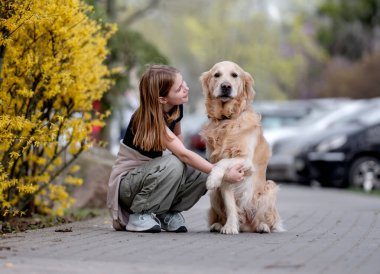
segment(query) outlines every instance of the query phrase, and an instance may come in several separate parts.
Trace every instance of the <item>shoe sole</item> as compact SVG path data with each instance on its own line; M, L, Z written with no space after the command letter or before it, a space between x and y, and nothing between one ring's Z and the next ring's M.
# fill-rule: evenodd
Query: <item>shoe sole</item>
M174 230L170 230L163 228L165 231L169 232L180 233L184 233L188 232L187 228L184 226L180 226L178 229Z
M187 228L184 226L179 227L175 232L178 233L184 233L188 232Z
M127 224L126 229L127 231L134 232L142 232L153 233L157 233L161 232L161 227L158 225L156 225L148 229L144 229L140 227L135 226L130 224Z

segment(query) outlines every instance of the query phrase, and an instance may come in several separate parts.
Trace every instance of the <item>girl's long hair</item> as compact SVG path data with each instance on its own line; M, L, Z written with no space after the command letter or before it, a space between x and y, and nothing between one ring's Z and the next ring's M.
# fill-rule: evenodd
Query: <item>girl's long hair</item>
M162 104L159 101L159 97L166 97L174 83L176 78L176 74L180 72L174 67L163 65L151 65L144 73L141 78L139 86L140 98L140 105L134 115L132 125L132 131L135 137L134 136L133 144L137 147L146 151L162 151L166 148L164 144L164 138L170 139L166 131L166 126L179 117L180 113L179 106L176 106L169 116L164 113Z

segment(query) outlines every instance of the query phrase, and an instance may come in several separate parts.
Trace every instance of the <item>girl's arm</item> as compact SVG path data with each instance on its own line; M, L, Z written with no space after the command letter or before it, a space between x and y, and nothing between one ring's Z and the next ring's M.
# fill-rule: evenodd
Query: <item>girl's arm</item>
M174 128L174 132L173 130L174 133L177 137L178 138L180 139L182 143L184 143L183 134L182 136L181 127L181 121L180 121L178 122L177 122Z
M171 140L165 140L165 144L167 148L183 162L191 166L196 169L209 174L214 166L205 159L199 155L192 151L187 149L184 145L170 129L166 128L168 134ZM236 183L242 181L244 177L244 164L242 163L234 166L225 174L224 179L231 183Z
M165 144L167 148L183 162L191 166L196 169L206 173L208 174L212 171L213 165L202 157L196 153L186 148L181 140L168 128L166 128L167 132L169 136L172 140L166 140L165 138Z

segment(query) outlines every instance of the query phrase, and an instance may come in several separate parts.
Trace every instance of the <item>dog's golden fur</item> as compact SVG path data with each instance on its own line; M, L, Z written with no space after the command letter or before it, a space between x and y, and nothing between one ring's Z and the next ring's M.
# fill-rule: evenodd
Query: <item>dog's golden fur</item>
M252 108L252 101L255 93L253 89L253 79L250 74L244 71L236 64L232 62L225 61L216 64L208 71L203 73L200 79L205 97L206 110L209 118L203 130L202 135L206 142L209 159L212 163L217 163L210 175L207 182L207 187L212 190L210 194L211 200L211 208L209 212L209 220L210 230L228 234L236 234L240 231L261 232L282 231L281 220L276 207L276 201L278 186L272 181L266 181L266 169L271 153L269 146L264 138L260 122L261 118ZM223 183L222 179L225 171L234 164L243 160L247 171L243 182L236 184Z

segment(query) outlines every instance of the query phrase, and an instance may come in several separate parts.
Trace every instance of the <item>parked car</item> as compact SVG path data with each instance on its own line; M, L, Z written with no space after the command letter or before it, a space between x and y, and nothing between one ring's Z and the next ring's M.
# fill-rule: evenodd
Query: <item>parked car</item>
M328 127L335 122L356 112L360 110L367 105L368 100L356 100L348 101L338 101L334 104L326 104L325 107L321 107L316 108L308 115L301 119L296 123L290 126L279 128L278 129L264 130L264 135L270 146L272 147L279 141L297 136L301 132L310 131L323 130Z
M354 123L367 110L380 108L380 99L373 99L371 100L363 100L353 101L321 117L313 118L309 118L290 128L286 134L272 143L272 156L269 162L267 172L267 177L270 179L283 182L286 181L302 183L308 184L310 179L297 171L302 168L302 162L296 160L297 155L298 155L315 140L320 136L333 130L340 127L340 125Z
M363 188L367 191L380 187L380 107L373 109L368 109L359 116L354 118L349 124L348 121L340 123L334 130L326 132L318 136L304 148L296 157L295 164L298 176L302 177L305 181L317 180L322 186L339 187L346 187L350 186Z
M290 126L297 122L311 112L314 107L306 101L298 100L293 101L283 101L279 102L267 101L255 101L253 105L256 112L260 113L261 117L261 124L264 130L268 130L281 128L286 126Z
M261 123L265 133L274 130L274 131L289 127L296 124L300 121L307 117L328 111L335 108L351 100L344 98L327 98L325 99L292 100L286 101L255 101L253 104L255 110L262 115Z
M264 134L268 131L274 129L280 129L294 124L308 115L317 113L324 112L328 109L335 108L343 102L347 101L347 99L312 99L309 100L273 101L255 101L253 104L254 110L261 114L261 123L264 130ZM201 128L206 121L207 115L203 113L186 115L182 122L183 131L187 147L205 157L206 146L200 135Z

